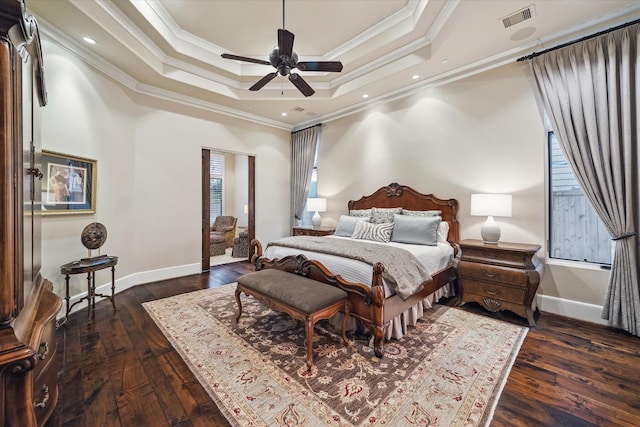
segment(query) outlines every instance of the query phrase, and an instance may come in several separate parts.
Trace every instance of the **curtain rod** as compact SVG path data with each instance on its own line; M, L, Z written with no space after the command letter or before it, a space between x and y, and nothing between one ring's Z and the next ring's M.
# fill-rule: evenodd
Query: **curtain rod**
M317 124L310 126L309 126L305 128L290 132L292 133L292 134L306 130L312 128L320 126L322 126L322 123L317 123Z
M517 62L528 60L549 52L572 45L586 40L600 36L625 27L640 23L640 18L605 30L603 30L593 34L582 37L582 38L567 42L538 52L534 52L531 54L518 58Z

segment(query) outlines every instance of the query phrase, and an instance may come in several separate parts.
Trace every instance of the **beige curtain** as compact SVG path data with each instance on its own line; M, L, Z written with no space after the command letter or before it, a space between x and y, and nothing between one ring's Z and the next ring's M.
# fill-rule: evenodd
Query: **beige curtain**
M638 167L638 104L640 85L640 70L638 44L640 24L636 24L537 56L531 60L531 67L555 135L585 193L609 232L615 244L613 260L602 317L612 326L624 329L635 335L640 335L640 313L638 245L637 231L639 202Z
M320 130L320 125L315 126L291 133L292 160L291 177L291 225L296 227L302 216L310 186L316 152L316 148Z

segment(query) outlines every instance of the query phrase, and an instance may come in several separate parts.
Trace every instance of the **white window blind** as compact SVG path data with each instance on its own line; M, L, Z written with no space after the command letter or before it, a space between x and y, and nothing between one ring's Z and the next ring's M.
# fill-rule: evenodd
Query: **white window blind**
M224 210L223 208L224 196L223 192L224 168L224 156L211 153L210 160L210 221L212 225L216 217L223 215Z

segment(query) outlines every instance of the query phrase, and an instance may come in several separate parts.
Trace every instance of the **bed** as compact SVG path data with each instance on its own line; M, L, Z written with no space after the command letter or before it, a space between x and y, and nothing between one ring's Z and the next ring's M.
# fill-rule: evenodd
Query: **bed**
M407 186L393 183L375 191L371 194L348 202L349 217L364 214L375 208L377 213L393 208L401 208L407 214L439 215L442 224L438 226L438 242L432 246L392 242L376 244L389 247L386 251L397 251L390 246L396 246L411 252L428 274L409 274L403 281L412 280L416 282L401 287L389 272L402 274L398 271L409 267L397 268L391 257L384 257L388 263L348 259L324 251L323 247L341 244L340 239L353 240L339 236L312 237L306 236L284 238L267 244L265 250L257 239L251 242L250 252L258 270L266 265L272 266L275 261L289 255L301 254L322 264L333 274L339 275L351 284L347 289L352 307L351 315L371 330L374 340L374 350L377 357L384 357L384 339L401 338L407 331L409 326L413 326L422 315L423 310L442 297L454 295L457 283L456 266L460 256L459 242L459 225L457 221L458 202L454 199L441 199L431 194L422 194ZM290 244L292 240L304 240L299 247ZM371 257L381 254L379 248L374 248ZM436 252L435 258L422 252ZM310 249L317 243L318 249Z

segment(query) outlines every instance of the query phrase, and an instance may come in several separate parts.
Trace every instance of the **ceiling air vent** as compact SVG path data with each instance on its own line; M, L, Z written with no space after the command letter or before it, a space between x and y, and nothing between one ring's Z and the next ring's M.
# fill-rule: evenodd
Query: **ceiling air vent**
M535 15L535 8L533 4L523 9L513 13L501 19L505 29L529 19L533 18Z
M295 111L300 112L306 111L305 110L305 109L301 107L296 107L292 109Z

